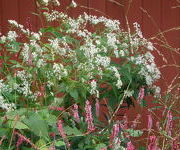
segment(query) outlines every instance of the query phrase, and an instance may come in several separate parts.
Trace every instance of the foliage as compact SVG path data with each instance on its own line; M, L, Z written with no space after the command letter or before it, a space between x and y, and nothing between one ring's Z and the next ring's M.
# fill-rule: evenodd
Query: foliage
M105 149L109 148L114 149L124 149L131 144L129 137L131 136L136 137L142 135L141 131L133 129L127 129L126 122L113 120L122 103L132 104L132 98L137 99L139 103L144 103L143 99L145 95L154 92L156 96L159 94L159 88L154 85L155 81L160 78L160 73L154 61L154 56L150 53L154 48L151 42L145 39L142 35L139 25L134 23L135 33L130 33L123 30L120 25L119 21L101 17L92 16L85 13L75 18L70 17L65 13L52 9L54 5L61 5L57 0L48 1L40 0L37 3L39 15L37 14L43 21L43 26L38 32L34 32L13 20L9 20L10 25L10 29L7 34L0 37L1 63L2 61L0 76L0 101L1 115L0 127L1 147L4 149L35 149L47 150L45 149L72 149L77 150ZM107 106L109 110L108 122L104 123L99 120L99 104L104 98L108 101ZM67 8L76 7L76 3L73 1ZM55 22L57 26L51 26Z

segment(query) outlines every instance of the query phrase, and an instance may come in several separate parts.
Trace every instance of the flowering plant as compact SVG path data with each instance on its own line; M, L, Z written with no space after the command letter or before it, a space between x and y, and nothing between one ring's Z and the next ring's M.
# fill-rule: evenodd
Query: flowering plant
M109 147L113 149L127 147L128 145L132 147L131 143L127 139L128 135L139 135L140 131L129 130L120 123L113 120L122 103L125 102L132 104L132 96L142 104L144 95L153 91L158 93L158 89L153 83L160 78L160 73L154 61L154 56L150 53L154 48L151 42L144 38L138 24L134 23L135 33L130 33L123 30L120 25L119 21L109 19L105 17L98 17L86 14L80 15L76 18L72 18L65 13L51 9L53 5L59 6L61 4L56 0L41 0L37 1L39 14L42 18L44 25L38 32L34 32L13 20L9 20L11 27L7 34L0 37L1 62L0 83L0 111L1 109L0 135L2 139L1 145L5 147L8 145L10 149L15 149L12 143L17 141L16 148L19 149L21 145L25 149L30 146L35 149L52 149L56 147L60 149L101 149ZM108 124L108 128L98 121L100 101L106 99L109 112ZM69 7L77 7L76 3L73 0ZM57 26L51 26L52 22L56 22ZM124 129L125 133L120 133L120 128ZM31 141L26 138L31 136ZM102 136L92 136L94 135L104 135Z

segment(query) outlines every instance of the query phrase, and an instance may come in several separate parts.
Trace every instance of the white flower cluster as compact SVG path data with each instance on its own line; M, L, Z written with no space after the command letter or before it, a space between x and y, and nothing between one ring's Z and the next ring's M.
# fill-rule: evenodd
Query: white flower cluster
M110 71L114 72L115 77L117 78L117 82L116 85L119 90L122 86L124 84L122 83L120 75L116 67L114 66L110 67L109 70L112 70Z
M119 44L119 42L116 38L116 34L114 33L108 33L107 36L107 42L108 46L113 47L111 48L117 49L117 44Z
M96 80L92 80L90 84L91 85L90 94L95 95L96 95L97 98L99 98L99 91L97 89L97 84Z
M17 31L9 31L7 34L7 39L11 41L17 40L16 39L18 36L16 32Z
M125 90L124 93L125 97L129 97L133 96L134 92L134 90Z
M95 60L96 58L95 63L102 66L106 68L107 67L110 65L110 61L111 61L110 57L104 56L102 56L98 54L97 55L95 58Z
M106 27L110 30L113 31L121 29L119 28L120 22L117 20L115 20L109 19L103 16L99 17L90 15L87 15L85 12L84 14L85 20L89 21L93 24L96 24L103 23L105 26Z
M66 40L64 38L60 40L61 39L56 38L55 39L51 39L47 40L50 42L50 45L53 49L54 50L53 53L58 54L62 56L65 56L68 50L70 50L70 48L66 42Z
M146 47L147 49L152 51L154 48L153 44L151 42L147 41L148 40L144 38L139 24L136 22L135 21L134 26L136 33L135 35L138 35L134 37L131 39L131 44L138 47L138 46L142 45Z
M0 95L0 108L1 108L8 112L8 111L12 111L12 110L16 109L16 107L14 103L10 103L6 102L6 101L2 95Z
M42 35L42 33L40 31L39 33L31 32L31 35L34 40L40 40L40 39Z
M19 24L14 20L8 20L9 24L10 24L15 27L20 29L24 34L30 35L30 30L28 29L24 29L24 26L20 24Z
M60 80L64 77L68 76L68 71L64 68L65 67L61 64L54 63L53 66L53 71L58 80Z
M16 108L14 103L9 103L7 99L6 101L3 96L3 93L11 93L12 92L12 88L7 85L8 84L3 83L4 80L1 79L0 82L0 108L5 109L3 110L9 111L14 110Z
M57 0L42 0L42 3L46 6L48 6L51 1L55 6L60 6L60 2Z
M141 65L143 66L140 71L139 74L144 76L146 80L146 84L148 85L152 85L156 80L160 78L160 74L161 74L154 61L154 57L150 52L146 52L146 54L145 55L141 55L135 58L131 57L132 62L133 61L135 61L136 64Z
M17 84L16 82L16 88L18 89L16 89L20 94L21 92L24 96L28 97L26 96L33 98L34 98L33 92L31 90L31 81L30 81L32 77L31 74L26 73L24 70L22 71L17 71L16 77L18 77L21 81L21 83Z
M71 6L75 8L76 6L77 8L77 3L73 0L72 0L71 5Z
M47 12L42 13L45 15L45 16L47 20L47 21L51 22L61 18L62 19L67 19L67 15L61 12L61 13L55 10L51 10L53 11L51 13Z

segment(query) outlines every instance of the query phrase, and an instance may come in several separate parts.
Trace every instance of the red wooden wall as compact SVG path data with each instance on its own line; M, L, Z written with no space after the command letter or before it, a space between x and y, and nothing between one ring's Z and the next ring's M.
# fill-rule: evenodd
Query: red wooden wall
M158 52L154 52L158 66L161 67L162 79L158 84L162 87L163 92L175 77L179 77L180 71L180 48L180 29L180 2L177 0L74 0L80 5L84 7L74 9L70 14L76 16L81 13L85 11L89 14L98 15L102 15L110 17L114 19L120 20L121 24L124 28L127 28L126 21L126 17L132 30L132 23L137 22L141 25L144 36L152 39L156 48L160 51L161 55L157 53ZM25 25L29 16L32 26L32 30L36 30L39 28L40 24L35 16L30 13L36 12L36 8L34 4L34 0L0 0L0 32L5 33L7 30L7 20L12 19L16 20L20 23ZM142 118L144 118L144 124L146 124L146 120L147 110L140 108L137 105L138 109L134 109L132 108L129 114L130 120L133 120L135 114L139 113L143 114ZM63 1L68 3L72 0L60 0L64 6ZM180 84L180 79L176 78L175 82ZM166 67L162 67L162 66L166 65ZM177 65L178 67L174 66ZM179 30L176 29L179 28Z

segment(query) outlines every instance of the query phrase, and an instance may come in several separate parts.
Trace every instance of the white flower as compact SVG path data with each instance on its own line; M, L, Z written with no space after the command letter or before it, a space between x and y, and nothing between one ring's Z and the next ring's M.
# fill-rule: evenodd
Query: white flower
M6 35L5 37L4 35L0 37L0 41L3 43L5 43L7 38L6 39Z
M136 29L136 34L141 38L143 38L142 32L140 28L140 26L136 21L134 24L135 31Z
M99 65L102 65L104 67L108 67L110 64L110 57L102 56L98 54L95 58L96 59L96 63Z
M118 78L116 85L119 90L122 86L123 85L121 80L119 79Z
M54 63L53 66L53 71L58 79L59 80L63 79L62 78L62 77L66 77L68 74L67 70L66 70L62 64L60 64Z
M53 40L49 39L50 43L50 45L53 47L51 48L57 49L61 48L59 46L59 41L56 37L56 39L51 39Z
M72 0L71 5L73 7L77 7L77 3L73 0Z
M49 0L42 0L43 3L47 6L49 2Z
M19 27L19 24L14 20L8 20L8 21L10 24L16 26L14 27Z
M54 5L56 6L60 6L60 2L57 0L53 0Z
M11 41L16 40L16 39L18 36L16 32L14 31L9 31L8 34L7 38Z
M107 42L108 46L110 46L115 49L117 49L117 45L115 45L119 42L118 41L116 38L116 34L114 33L108 33L107 36Z
M93 96L93 94L96 95L97 98L99 98L99 91L97 89L97 84L96 80L92 80L91 83L91 87L90 92Z
M14 103L8 103L4 100L3 96L0 95L0 107L5 110L8 111L14 110L16 108Z
M40 36L43 34L41 32L37 33L33 32L31 32L32 37L37 40L40 40Z
M152 43L151 42L147 42L147 49L151 50L152 52L154 49L154 47Z
M131 97L134 93L134 91L133 90L129 91L131 90L125 90L124 93L125 97Z

